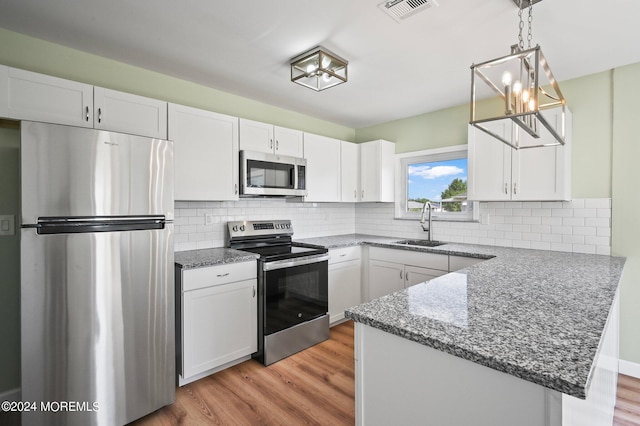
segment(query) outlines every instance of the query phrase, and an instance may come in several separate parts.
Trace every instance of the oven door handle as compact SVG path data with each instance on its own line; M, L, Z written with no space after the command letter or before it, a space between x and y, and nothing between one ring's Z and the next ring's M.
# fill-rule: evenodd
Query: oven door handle
M263 271L270 271L280 269L317 263L329 260L329 255L327 252L326 254L312 255L298 258L288 259L270 262L265 262L263 265Z

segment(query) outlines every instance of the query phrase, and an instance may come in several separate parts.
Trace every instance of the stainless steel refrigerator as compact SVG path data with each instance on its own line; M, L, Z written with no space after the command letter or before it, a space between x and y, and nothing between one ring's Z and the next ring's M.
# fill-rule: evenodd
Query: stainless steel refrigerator
M35 409L23 413L23 425L119 425L132 421L175 401L175 368L173 232L173 144L169 141L82 128L30 122L21 122L21 181L22 205L21 236L21 295L22 401L34 403Z

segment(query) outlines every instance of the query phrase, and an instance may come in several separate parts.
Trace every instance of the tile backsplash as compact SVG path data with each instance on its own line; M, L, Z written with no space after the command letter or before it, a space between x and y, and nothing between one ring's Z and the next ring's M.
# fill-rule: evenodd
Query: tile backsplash
M306 203L282 199L252 199L248 200L217 202L175 202L175 251L225 246L228 242L226 222L236 220L291 219L295 231L294 238L305 238L355 233L408 238L427 238L416 220L394 220L394 205L390 203ZM578 199L568 202L480 202L481 222L434 222L433 239L452 242L586 253L610 254L611 220L611 202L609 198L601 199Z

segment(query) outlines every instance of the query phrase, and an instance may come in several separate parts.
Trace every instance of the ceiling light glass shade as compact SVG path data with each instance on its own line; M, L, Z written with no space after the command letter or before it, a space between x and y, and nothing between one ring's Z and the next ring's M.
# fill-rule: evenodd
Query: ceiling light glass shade
M291 61L291 81L314 90L319 91L338 85L347 81L347 72L348 62L324 48L317 47L312 50L298 56Z
M471 66L471 109L470 124L484 131L515 149L565 145L566 102L539 46L525 50L519 50L517 46L512 46L512 54ZM505 136L493 131L496 127L493 123L512 120L517 130ZM554 108L561 108L560 123L550 123L543 111ZM548 137L540 138L546 131L554 137L552 143Z

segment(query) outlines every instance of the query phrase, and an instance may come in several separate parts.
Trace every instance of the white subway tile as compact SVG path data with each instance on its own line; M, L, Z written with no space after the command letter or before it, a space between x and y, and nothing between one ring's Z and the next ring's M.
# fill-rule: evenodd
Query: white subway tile
M556 243L561 243L562 241L562 235L560 234L542 234L541 237L541 241L545 242Z
M604 246L610 245L610 238L608 237L594 236L586 236L585 239L585 244L597 245Z
M523 224L534 225L539 225L542 223L541 220L543 218L539 217L532 216L530 217L523 217L522 222Z
M610 218L602 217L598 217L596 218L585 218L585 226L605 227L610 228Z
M575 214L573 209L564 208L562 209L552 209L552 217L571 217Z
M597 217L597 209L589 208L579 208L573 210L574 216L575 217L589 218L593 218Z
M564 208L561 201L551 201L549 202L541 202L541 208L558 209Z
M572 252L572 244L560 243L556 243L552 242L551 245L551 250L553 251Z
M567 226L584 226L585 224L585 218L581 217L563 217L562 220L562 225Z
M516 216L531 216L532 214L532 210L528 208L514 208L513 211L513 215Z
M584 244L586 238L582 235L568 235L564 234L566 235L562 235L562 242L564 243L577 245Z
M596 246L590 245L573 244L572 251L576 253L595 254L596 254Z
M611 207L611 199L609 198L604 198L602 199L586 199L584 205L585 208L601 208L610 209Z
M513 247L520 248L525 248L527 249L531 247L531 243L530 241L520 240L514 240L513 243Z
M599 208L597 209L596 210L596 217L601 218L611 218L611 209L609 208Z
M541 219L541 223L542 225L546 225L557 226L562 225L563 219L562 217L542 217Z
M573 229L573 233L574 235L595 236L596 234L596 229L597 228L593 227L574 226Z
M573 228L569 226L552 226L550 231L554 234L567 235L571 235L573 231Z
M547 242L535 241L531 241L531 249L544 250L550 250L551 248L551 243Z
M552 209L548 208L537 208L539 209L534 208L533 210L532 208L532 216L546 217L550 217L552 214Z
M596 253L600 255L611 255L611 247L607 245L608 246L596 246Z

